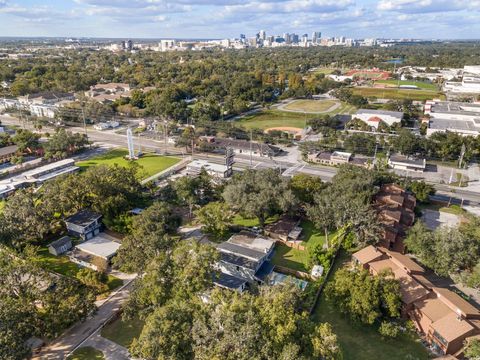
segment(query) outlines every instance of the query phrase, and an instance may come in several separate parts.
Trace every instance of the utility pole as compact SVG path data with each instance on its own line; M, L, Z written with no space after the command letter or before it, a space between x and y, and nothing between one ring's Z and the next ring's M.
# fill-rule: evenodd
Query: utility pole
M251 129L250 132L250 168L252 168L253 159L251 158L253 157L252 150L253 133L253 129Z
M163 121L164 129L164 154L167 154L167 137L168 125L167 120L165 120Z
M84 108L82 103L82 114L84 129L87 140L88 142L88 136L86 122L86 120Z

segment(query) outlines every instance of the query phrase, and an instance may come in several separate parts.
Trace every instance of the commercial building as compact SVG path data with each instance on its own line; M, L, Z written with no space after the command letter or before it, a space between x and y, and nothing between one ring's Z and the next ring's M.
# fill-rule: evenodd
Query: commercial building
M391 111L380 110L364 109L359 109L356 114L351 117L356 118L364 122L368 125L378 130L378 128L381 122L385 123L386 125L391 126L395 124L400 124L403 118L404 114L403 112Z
M218 150L224 151L229 148L233 150L236 155L250 156L255 157L271 157L279 155L281 153L281 149L269 144L261 143L250 141L234 139L216 138L213 137L209 142L211 143L212 147Z
M72 158L55 162L30 170L24 172L14 176L0 180L0 198L4 198L18 189L34 185L38 185L62 175L69 174L78 171L79 167L75 166L75 162Z
M205 160L195 160L187 164L186 170L188 175L198 175L203 168L206 172L214 178L219 179L224 179L229 177L232 175L232 171L231 167L226 166L226 165L211 163Z
M480 103L446 102L448 101L432 100L426 102L424 111L428 119L427 137L428 136L436 132L444 132L449 131L458 133L464 135L471 135L476 136L480 134Z
M426 168L426 159L420 159L398 155L391 155L388 160L388 166L393 169L398 170L407 171L420 172L424 172Z
M444 84L444 90L450 92L454 93L475 94L480 94L480 66L479 65L475 66L465 66L463 70L463 76L461 82L457 82L449 81Z
M0 164L2 164L8 162L17 154L18 150L18 146L14 145L10 146L2 147L0 149Z
M310 162L331 166L339 166L345 164L350 164L363 167L368 167L369 163L371 159L369 158L352 156L354 155L352 153L336 151L332 152L323 151L315 153L308 154L306 159Z
M387 270L391 271L394 277L399 282L402 305L401 312L403 316L412 320L419 332L431 346L431 350L440 355L461 355L464 342L480 333L480 311L475 307L451 290L434 286L428 279L424 269L410 258L399 253L380 247L369 246L353 254L352 258L355 263L368 270L371 274L376 276L381 272Z

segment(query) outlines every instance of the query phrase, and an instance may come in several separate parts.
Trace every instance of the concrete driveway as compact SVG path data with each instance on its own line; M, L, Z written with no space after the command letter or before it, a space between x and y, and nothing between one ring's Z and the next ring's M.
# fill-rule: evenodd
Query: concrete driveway
M453 227L457 226L460 222L460 216L444 212L427 209L423 210L423 215L421 219L429 229L434 230L442 226L446 226Z

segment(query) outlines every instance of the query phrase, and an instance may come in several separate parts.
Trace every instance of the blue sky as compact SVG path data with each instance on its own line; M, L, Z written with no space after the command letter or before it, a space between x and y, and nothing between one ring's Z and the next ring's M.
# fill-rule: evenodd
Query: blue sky
M319 30L326 36L343 35L356 38L371 37L399 37L459 39L480 38L480 0L267 0L0 0L0 36L68 36L146 38L182 37L187 38L213 38L236 37L241 33L251 36L261 29L265 29L268 34L281 34L285 32L308 33Z

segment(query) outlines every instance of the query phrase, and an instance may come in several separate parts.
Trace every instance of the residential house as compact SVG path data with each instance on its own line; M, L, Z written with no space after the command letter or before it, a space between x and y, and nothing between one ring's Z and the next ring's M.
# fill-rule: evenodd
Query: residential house
M251 283L255 282L260 284L263 283L273 270L273 266L269 261L272 257L275 244L274 240L245 231L234 235L227 241L217 245L217 249L220 253L220 259L217 265L218 269L223 273Z
M120 246L120 240L113 236L102 232L94 236L93 238L75 246L74 250L70 256L70 259L74 262L82 266L90 268L94 270L98 270L98 264L101 263L106 267L109 265L112 258L117 252Z
M418 172L424 172L426 168L426 159L417 159L412 157L408 157L397 155L391 155L388 160L388 166L393 169L398 170Z
M423 335L436 353L443 355L447 354L454 355L461 353L465 340L480 333L480 311L475 307L451 290L444 288L435 287L428 279L423 268L410 258L400 253L383 248L370 246L353 254L354 262L366 269L373 275L377 275L383 271L391 271L395 279L399 280L402 305L402 315L411 319L419 332Z
M413 225L415 218L414 210L416 205L416 200L414 196L395 184L386 184L381 187L379 192L375 196L373 206L377 213L377 217L383 228L382 240L381 245L389 249L393 249L400 252L404 252L405 248L403 243L403 239L407 230Z
M286 216L283 216L282 218L275 222L265 226L265 234L270 237L274 239L278 239L284 241L298 241L302 232L302 228L299 226L300 222L300 219Z
M51 254L56 256L61 255L65 253L71 249L73 247L71 239L69 236L65 236L55 241L54 241L48 245L48 250Z
M83 240L89 240L100 233L102 225L101 221L102 215L96 213L88 209L84 209L73 215L64 220L69 234L73 236L79 237Z

